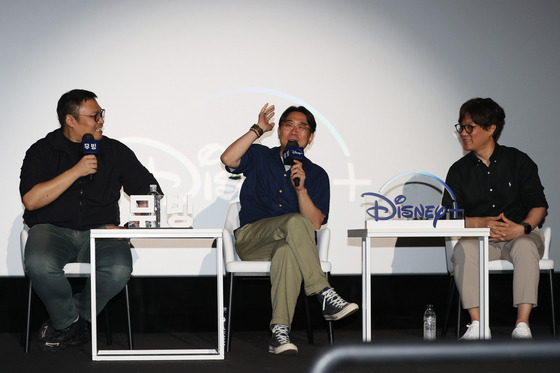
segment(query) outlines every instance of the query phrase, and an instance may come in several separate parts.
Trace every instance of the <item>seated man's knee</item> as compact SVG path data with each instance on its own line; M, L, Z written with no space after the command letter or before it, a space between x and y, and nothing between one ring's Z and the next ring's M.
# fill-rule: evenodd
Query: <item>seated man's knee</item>
M470 239L460 239L455 246L453 252L452 257L452 261L455 263L464 262L466 257L474 256L478 257L479 250L478 247L478 241Z
M105 268L102 272L115 283L119 283L126 284L130 278L132 272L132 268L128 266L124 265L116 265Z
M48 252L42 251L36 252L32 251L26 254L24 262L25 272L27 274L32 278L45 277L50 275L59 273L63 273L64 264L59 264L52 255L48 255Z
M510 254L512 258L534 258L538 260L542 257L542 253L539 252L539 248L537 244L532 240L525 236L520 236L522 237L517 238L511 250Z
M308 217L303 214L299 213L288 214L288 219L286 223L288 229L298 228L305 227L305 229L314 231L314 229L313 225Z

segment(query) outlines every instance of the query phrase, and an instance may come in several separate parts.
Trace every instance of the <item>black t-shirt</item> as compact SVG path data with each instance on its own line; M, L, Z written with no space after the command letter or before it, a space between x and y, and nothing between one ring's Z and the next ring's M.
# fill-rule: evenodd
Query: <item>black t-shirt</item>
M153 175L140 163L132 151L127 146L116 140L104 137L99 142L98 169L91 179L88 175L78 179L52 203L33 211L25 210L23 217L25 222L29 227L41 223L48 223L67 228L85 230L107 224L120 224L120 215L118 203L122 187L128 195L148 195L150 184L158 184ZM61 128L52 132L31 146L26 153L20 173L20 193L22 197L36 185L52 179L73 167L82 157L80 143L72 143L63 135ZM158 185L158 192L162 192Z

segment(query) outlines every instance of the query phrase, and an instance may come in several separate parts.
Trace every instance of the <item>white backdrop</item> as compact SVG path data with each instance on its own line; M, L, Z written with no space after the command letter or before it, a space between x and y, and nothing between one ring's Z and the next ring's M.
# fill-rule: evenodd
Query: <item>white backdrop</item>
M84 88L96 92L100 105L107 110L105 134L129 145L160 181L166 194L192 193L196 227L222 227L228 203L235 198L239 181L230 180L218 159L223 149L252 126L263 103L276 104L277 116L289 105L305 105L317 116L318 127L314 143L306 151L306 155L326 169L331 179L332 200L329 226L332 231L331 254L334 274L358 273L360 266L359 242L346 239L346 229L363 227L360 193L376 190L392 176L407 171L425 171L444 178L450 164L463 155L452 126L457 120L459 106L470 97L492 97L505 108L507 119L501 143L526 151L538 164L550 207L547 224L558 228L558 142L560 132L557 120L560 80L560 27L557 22L560 6L556 0L430 0L204 1L1 1L0 30L1 176L6 195L0 221L0 276L22 275L19 245L22 209L18 188L20 167L26 150L31 144L58 126L55 109L58 98L69 89ZM375 272L445 272L443 248L416 249L386 250L374 264ZM274 133L261 139L266 146L278 144ZM553 248L552 256L560 263L560 251Z

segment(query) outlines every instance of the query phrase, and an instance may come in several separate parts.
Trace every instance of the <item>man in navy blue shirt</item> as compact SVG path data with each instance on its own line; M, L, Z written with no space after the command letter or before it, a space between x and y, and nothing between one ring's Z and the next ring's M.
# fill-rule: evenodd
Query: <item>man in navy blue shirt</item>
M513 338L532 338L529 317L532 309L537 303L539 276L539 260L544 254L544 238L539 229L547 213L548 206L536 165L526 154L514 148L499 145L497 141L505 123L505 114L502 108L490 98L474 98L463 104L460 110L459 123L455 125L463 145L463 149L470 152L452 165L448 173L446 182L455 194L458 207L465 210L466 228L490 228L489 260L504 259L512 262L514 267L513 284L513 302L517 310L516 326L512 334ZM478 243L476 239L462 238L456 246L452 258L454 265L454 276L464 308L469 310L471 323L462 339L479 339L479 274ZM442 203L449 208L453 205L447 192Z
M306 158L294 161L292 166L284 166L282 155L289 141L296 141L299 147L304 148L313 140L316 128L314 116L304 107L290 107L281 116L278 129L280 146L272 148L252 143L264 133L273 130L274 106L266 104L260 111L258 123L252 126L248 132L231 144L221 156L221 160L229 172L246 176L240 195L240 228L235 231L237 253L242 260L271 261L270 277L272 286L271 295L273 312L270 324L272 335L268 351L277 354L295 354L299 349L289 341L289 333L297 299L303 282L306 295L316 295L323 306L323 314L326 320L338 320L357 311L358 306L343 299L331 288L321 268L314 233L328 220L330 192L328 175L323 169Z

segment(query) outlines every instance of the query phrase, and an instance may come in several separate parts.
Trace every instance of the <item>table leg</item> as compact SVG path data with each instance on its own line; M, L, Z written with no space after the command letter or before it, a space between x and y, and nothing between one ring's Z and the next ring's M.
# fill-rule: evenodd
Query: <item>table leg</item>
M480 323L479 336L481 340L487 339L486 332L489 328L489 285L488 262L488 236L479 237L479 263L480 261L479 270L479 295Z
M371 341L372 327L371 322L371 264L370 257L371 245L370 238L366 237L362 239L362 331L363 341L367 342Z
M218 353L223 359L225 352L225 340L224 327L225 329L224 320L225 317L224 312L223 285L223 278L224 274L223 265L223 241L221 236L216 239L216 252L217 258L216 263L217 279L218 311Z
M96 242L95 238L90 238L90 257L91 273L90 275L91 291L91 332L92 356L92 360L97 360L98 353L97 344L97 331L96 292L96 248L95 244Z

